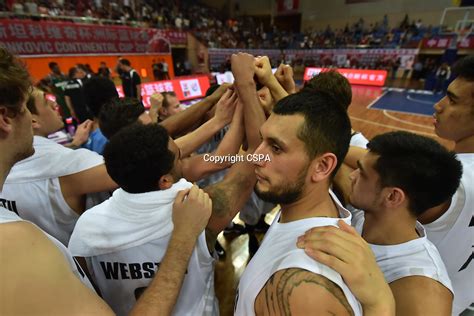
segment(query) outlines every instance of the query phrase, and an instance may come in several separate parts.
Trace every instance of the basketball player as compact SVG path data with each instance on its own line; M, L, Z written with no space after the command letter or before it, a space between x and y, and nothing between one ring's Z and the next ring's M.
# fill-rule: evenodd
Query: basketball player
M92 287L65 247L53 237L48 235L29 222L25 221L9 210L0 205L0 252L2 256L0 263L0 276L2 280L0 287L0 313L7 315L26 315L35 314L58 315L114 315L109 307L93 292ZM29 75L23 65L6 50L0 47L0 152L0 191L11 167L17 162L34 154L32 122L31 115L26 106L26 102L31 86ZM156 314L157 310L166 311L174 306L173 293L178 293L181 279L197 237L205 225L210 214L209 202L196 200L190 193L185 201L177 200L172 217L175 227L170 244L175 248L170 248L163 262L172 262L173 266L163 264L156 278L147 291L147 299L138 303L137 308L141 313L148 312ZM191 223L183 221L192 215L196 219ZM183 198L183 193L178 197ZM3 205L7 203L1 200Z
M458 76L448 87L446 96L435 105L434 124L436 134L443 139L454 141L454 150L463 166L463 173L460 186L451 200L422 214L419 218L420 222L424 224L429 238L437 247L445 263L454 288L453 315L458 315L466 310L472 312L474 308L474 293L472 286L474 279L474 179L474 55L470 55L458 61L453 67L453 73Z
M474 126L473 122L474 112L474 56L471 55L457 62L453 68L453 73L458 76L448 87L447 95L435 105L434 123L436 135L454 142L454 150L463 167L463 173L460 185L451 199L441 205L428 210L422 214L418 219L425 227L429 239L437 248L445 264L454 289L453 314L457 316L465 310L472 310L471 306L474 301L474 295L471 284L473 280L474 272L473 256L472 248L474 244L473 223L474 211L473 207L474 191L473 187L474 179ZM357 168L356 161L366 154L364 150L351 147L345 161L350 168Z
M363 211L355 211L352 224L370 245L395 297L397 315L451 315L453 294L451 283L440 255L435 247L427 238L424 228L415 219L431 207L451 198L458 187L462 171L461 163L456 160L454 155L432 139L404 132L394 132L376 136L368 145L369 151L358 163L359 168L346 177L347 181L352 181L352 188L350 194L350 204ZM321 243L321 232L317 231L313 236L307 236L308 241L315 238L316 249L323 253L328 247L330 254L334 252L333 244L338 245L340 240L333 239L326 243ZM340 253L340 248L335 258L344 261L347 254Z
M4 205L24 219L31 221L67 246L71 234L77 219L86 209L86 198L88 194L113 190L118 187L108 175L104 165L102 156L86 149L73 150L62 146L48 139L47 135L63 128L63 121L55 109L55 103L47 99L45 93L35 88L27 105L32 115L32 126L35 134L33 144L35 148L35 154L14 165L6 180L0 196L5 201ZM93 196L94 200L89 198L88 205L100 202L105 198Z
M269 155L271 161L262 161L256 162L257 183L254 189L258 196L264 200L281 205L281 211L276 217L260 247L241 277L236 300L236 315L255 315L284 314L315 315L332 313L338 315L362 315L361 307L338 273L319 263L308 258L302 250L296 247L296 238L308 229L315 226L336 225L340 218L350 225L351 213L344 209L329 190L331 180L341 163L348 149L350 137L350 121L344 109L336 104L334 100L323 93L313 94L304 91L287 96L276 104L272 113L260 130L262 142L255 152L257 154ZM233 72L241 67L232 60ZM242 80L239 85L250 85L250 83Z
M87 257L101 293L117 314L124 315L128 313L142 292L149 284L165 250L171 229L169 210L178 190L189 188L192 184L182 179L181 162L178 148L164 128L156 124L136 124L125 128L112 137L106 148L104 157L109 174L121 186L108 201L91 209L80 218L73 233L69 246L72 253L78 256ZM173 314L213 315L218 313L214 294L213 269L214 260L210 253L213 248L218 234L225 228L247 200L255 183L254 166L250 161L242 161L234 164L221 182L209 186L205 188L213 200L213 211L205 233L200 234L188 267L183 286ZM263 110L259 107L254 86L237 88L244 108L245 127L250 153L261 143L258 134L259 126L264 120ZM243 120L242 111L236 110L229 132L236 126L240 128ZM251 63L246 65L253 69L253 57L249 55ZM100 239L93 237L100 235Z

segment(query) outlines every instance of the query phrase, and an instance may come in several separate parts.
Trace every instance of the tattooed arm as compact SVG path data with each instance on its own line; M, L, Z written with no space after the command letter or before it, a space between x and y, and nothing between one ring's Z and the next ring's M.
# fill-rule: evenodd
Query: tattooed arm
M206 237L209 250L213 249L217 236L231 221L244 205L250 196L256 181L254 170L254 166L248 161L235 163L230 169L222 181L204 188L204 190L208 193L212 200L212 214L206 229Z
M255 300L254 307L256 315L342 315L346 316L354 314L342 290L335 283L320 275L298 268L292 268L281 270L272 275L260 292Z

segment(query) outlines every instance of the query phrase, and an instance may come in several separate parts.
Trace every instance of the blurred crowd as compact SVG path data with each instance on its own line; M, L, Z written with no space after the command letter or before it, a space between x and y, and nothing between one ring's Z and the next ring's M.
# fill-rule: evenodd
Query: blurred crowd
M209 48L286 49L340 48L347 47L381 47L385 48L406 47L417 47L417 43L424 38L429 38L438 34L440 28L424 25L421 19L413 20L407 14L402 21L390 21L387 15L375 23L368 23L362 18L352 24L347 23L344 28L335 28L328 24L325 29L310 28L301 32L292 32L281 29L275 25L254 17L246 16L240 16L236 18L229 18L217 10L197 3L193 1L184 1L177 3L171 0L76 0L43 0L39 1L27 0L0 0L0 10L9 11L19 15L29 14L36 15L40 14L55 17L80 17L92 19L111 20L121 23L139 23L143 26L158 28L167 28L192 31L198 39L206 43Z

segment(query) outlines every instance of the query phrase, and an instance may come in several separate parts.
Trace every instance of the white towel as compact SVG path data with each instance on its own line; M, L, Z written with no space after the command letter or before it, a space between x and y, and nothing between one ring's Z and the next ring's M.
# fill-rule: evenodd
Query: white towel
M56 143L46 138L38 136L34 136L33 145L35 149L34 155L15 164L11 170L5 182L6 183L23 183L45 179L56 178L72 174L86 170L104 163L102 156L86 149L82 149L72 150Z
M111 198L101 204L90 209L81 216L77 222L69 242L69 249L74 256L90 257L119 251L138 246L170 234L173 228L172 221L172 207L178 192L193 187L191 183L182 178L170 188L166 190L135 194L128 193L122 189L116 190Z

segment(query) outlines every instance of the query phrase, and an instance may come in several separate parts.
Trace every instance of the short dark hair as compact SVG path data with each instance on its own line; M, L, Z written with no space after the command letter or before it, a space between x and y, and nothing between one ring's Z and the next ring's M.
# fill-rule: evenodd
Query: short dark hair
M120 60L119 62L124 65L127 66L131 66L131 62L127 59L120 59Z
M32 85L29 74L24 64L14 55L4 48L0 47L0 105L6 107L14 114L20 113L22 104L28 96L31 91Z
M454 64L453 69L453 73L459 77L465 80L470 82L474 81L474 55L469 55L459 60Z
M107 171L110 176L121 188L130 193L143 193L158 190L158 183L161 176L167 174L173 169L175 156L168 148L169 137L166 129L157 124L151 124L145 125L136 123L121 130L111 138L105 147L103 154Z
M109 139L123 128L137 122L139 116L146 111L141 102L134 98L120 98L118 99L114 99L103 105L99 115L99 124L102 134Z
M74 77L76 74L78 70L77 67L71 67L69 70L68 75L70 79L74 79Z
M53 67L58 66L58 63L56 62L50 62L48 65L48 66L52 71Z
M323 92L315 94L306 91L302 91L288 96L280 100L273 109L274 113L280 115L292 115L299 114L304 116L305 121L298 132L298 138L304 142L307 153L310 159L313 159L319 155L329 152L334 153L337 158L337 165L331 176L333 176L341 165L348 150L351 136L351 126L349 118L346 111L341 107L337 105L335 100Z
M311 91L315 93L320 92L324 92L331 96L331 97L347 110L352 100L352 93L351 86L348 80L343 75L333 69L328 71L324 71L315 76L306 83L303 90Z
M87 73L89 72L89 71L86 65L80 63L76 65L77 68L82 70Z
M379 156L374 167L380 178L380 187L395 186L403 190L408 197L410 210L414 216L418 216L428 209L441 204L453 196L459 185L462 174L462 165L456 158L456 154L446 149L434 140L423 136L401 131L396 131L376 136L368 143L367 148L373 153Z
M118 93L114 84L111 80L101 77L93 77L85 82L83 87L83 91L86 104L90 111L94 117L98 117L102 106L106 103L115 98L119 97Z
M162 103L162 107L164 108L168 108L170 105L168 99L167 100L166 96L176 97L176 93L172 91L165 91L167 92L162 92L163 99Z

